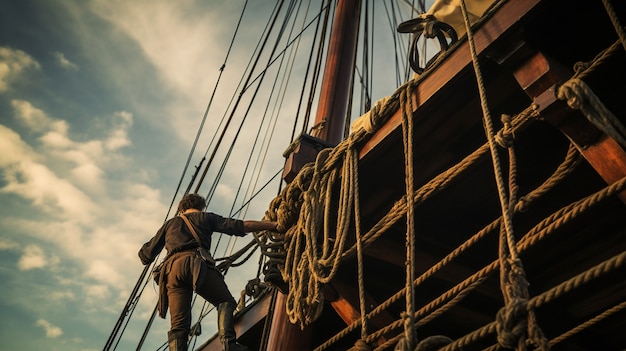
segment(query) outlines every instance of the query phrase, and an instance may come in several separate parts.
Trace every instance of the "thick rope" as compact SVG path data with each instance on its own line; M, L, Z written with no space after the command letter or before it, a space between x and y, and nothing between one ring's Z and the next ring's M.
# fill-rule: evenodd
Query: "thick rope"
M514 243L514 238L512 220L507 209L509 203L506 192L496 145L494 129L486 97L486 89L484 85L476 51L466 7L465 0L461 0L460 3L466 27L467 37L475 73L477 80L479 93L483 115L483 124L491 153L498 194L500 199L501 209L503 216L504 224L508 241L508 246L512 259L518 259Z
M556 212L527 233L518 244L518 250L523 251L534 246L547 235L554 233L557 229L586 211L604 200L613 196L626 188L626 177L618 182L570 205ZM438 297L434 302L417 312L416 319L421 315L427 307L433 309L435 304L439 304L469 287L474 285L477 281L485 279L497 269L498 269L500 261L496 260L453 288ZM399 320L389 326L377 332L370 335L369 338L375 338L399 326ZM551 224L547 225L548 220ZM380 350L385 349L381 346Z
M506 192L498 154L496 147L496 140L492 121L486 97L486 90L483 81L470 23L466 7L465 0L461 0L460 2L466 29L466 33L479 90L479 94L483 116L483 124L490 148L502 214L503 226L501 233L500 264L501 272L501 287L505 301L505 307L499 315L501 321L498 325L498 341L503 347L513 348L517 344L516 350L521 351L525 350L527 334L530 340L537 345L541 345L543 351L547 351L549 347L541 331L535 322L534 314L520 308L528 298L527 283L522 263L518 256L512 221L512 209L514 205L514 194ZM524 311L523 315L517 311Z
M611 111L607 109L601 101L587 85L584 81L574 78L561 85L558 90L557 97L562 100L566 100L569 106L574 109L580 110L587 119L599 129L610 137L614 139L624 148L626 148L626 129L615 115Z
M626 50L626 33L623 26L620 24L619 19L614 9L609 0L602 0L604 6L608 14L621 42L624 49Z
M354 191L355 233L358 256L358 283L360 315L361 327L361 341L367 338L367 313L365 297L365 291L363 259L363 249L361 239L361 225L360 208L359 191L358 178L356 175L353 180ZM350 153L350 161L353 169L358 169L358 155L355 149L352 149ZM367 349L369 350L369 345Z
M315 163L305 166L290 185L281 191L280 196L273 201L265 217L279 222L279 227L288 230L285 234L272 234L269 240L271 248L269 254L275 260L268 265L270 271L280 273L283 281L287 282L290 287L286 302L288 314L292 323L298 323L303 327L316 319L321 313L323 298L320 285L327 282L335 275L344 251L345 239L350 228L354 191L353 185L357 175L346 160L348 149L357 149L357 144L369 136L362 128L334 148L322 150L319 154ZM389 100L374 107L372 115L373 125L381 126L398 106L399 89ZM337 225L332 227L331 213L332 189L339 178L341 182L337 220ZM318 249L317 234L308 234L324 232L322 251ZM403 86L409 90L415 84L410 82Z
M626 262L626 252L621 253L571 278L535 297L528 300L527 309L541 307L566 293L574 290L616 269L624 266ZM494 321L456 340L451 344L438 350L443 351L461 350L465 347L472 344L481 339L496 332L497 322Z
M518 202L515 211L524 211L533 203L571 174L580 162L580 156L575 146L571 145L563 164L558 166L554 174L535 190L525 196L526 200ZM415 286L419 285L444 267L474 244L496 229L500 223L500 217L461 245L414 281ZM461 291L472 289L477 282L481 282L499 266L497 260L476 274L446 293L441 295L438 299L429 304L416 313L416 318L426 315L440 304ZM368 319L387 309L392 304L396 302L407 292L403 289L381 304L369 313ZM320 351L333 344L350 333L357 327L359 323L353 323L314 350ZM403 324L400 320L368 336L367 341L371 342ZM617 190L606 193L604 197L600 197L598 201L622 190L618 186ZM416 322L416 327L423 324L426 318ZM391 346L396 343L395 339L389 342ZM537 237L541 237L545 234L535 233ZM522 242L521 250L526 249ZM447 304L453 304L452 300Z
M553 232L559 227L578 216L602 201L613 196L626 188L626 178L623 179L607 187L556 212L547 218L526 234L522 240L518 245L520 250L524 251L528 248L533 246L545 236ZM494 261L492 264L487 266L446 294L441 295L440 299L453 295L471 284L475 281L489 274L498 268L498 261ZM570 148L566 161L557 169L561 172L568 173L564 170L570 169L577 164L577 159L572 156L574 150ZM322 350L344 336L358 324L354 323L350 326L315 350ZM553 186L557 183L548 179L545 183L536 190L539 193L545 193L547 186ZM370 313L370 316L374 315L382 310L387 308L391 301L386 301ZM389 331L390 327L370 335L370 339L375 338ZM490 333L495 332L495 322L493 323L494 329L483 335L482 332L472 334L474 337L482 335L481 338ZM523 210L528 204L528 202L521 202L516 208ZM497 225L497 220L495 225L485 228L493 230ZM397 297L401 295L402 291L395 295L394 301L397 301ZM529 196L531 202L539 196ZM562 178L562 174L556 178Z
M626 301L612 307L600 314L594 317L551 340L550 341L550 345L553 346L560 343L588 328L602 321L612 315L625 309L626 309Z
M410 89L406 89L403 95L401 93L402 120L403 141L405 158L405 182L407 199L406 204L406 280L405 284L406 296L406 306L403 314L404 328L404 336L398 343L395 348L396 351L412 351L416 342L413 317L415 313L414 301L415 297L415 291L413 283L415 272L414 268L415 260L415 252L414 199L410 195L414 193L413 156L413 134L412 97Z

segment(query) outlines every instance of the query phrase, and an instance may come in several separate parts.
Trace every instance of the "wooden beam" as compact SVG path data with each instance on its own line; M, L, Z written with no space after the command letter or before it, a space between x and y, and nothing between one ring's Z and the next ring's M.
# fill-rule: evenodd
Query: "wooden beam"
M330 303L333 308L346 324L350 325L361 318L358 288L352 285L349 285L340 280L334 280L330 283L325 285L325 297ZM394 318L388 313L384 311L368 320L369 331L378 330L394 322ZM365 303L366 311L369 312L379 305L379 302L374 299L371 295L365 292ZM377 346L382 344L387 340L381 336L376 342Z
M626 152L617 142L598 129L595 125L586 119L579 111L571 109L567 104L557 98L557 85L569 80L573 74L560 64L546 56L542 52L536 51L530 58L523 62L514 70L513 74L520 85L533 100L544 119L559 128L571 141L600 176L610 185L626 176ZM626 204L626 190L618 196Z

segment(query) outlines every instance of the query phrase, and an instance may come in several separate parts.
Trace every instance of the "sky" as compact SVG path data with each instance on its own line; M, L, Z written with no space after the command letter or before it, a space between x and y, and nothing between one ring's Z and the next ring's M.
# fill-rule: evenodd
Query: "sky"
M102 349L143 269L136 253L165 220L197 132L227 53L244 1L144 0L0 0L0 311L0 351L37 350L93 351ZM292 124L300 90L283 86L286 93L277 112L260 110L251 114L252 127L242 131L236 150L208 209L227 216L243 201L236 190L249 155L262 156L265 162L258 170L258 180L252 176L244 181L262 185L283 167L282 152L288 147L291 128L273 124L279 117ZM197 166L231 100L272 7L265 1L250 1L226 68L190 166ZM133 350L156 301L156 286L149 284L117 349ZM260 219L278 190L278 184L262 192L245 214L247 219ZM169 321L157 318L144 348L151 351L164 343ZM227 281L235 298L246 280L254 278L253 267L228 274ZM259 129L267 130L268 151L251 143ZM303 71L304 59L295 60L294 72ZM188 185L191 171L186 171L180 192ZM207 319L205 340L216 322ZM390 95L396 85L394 81L384 90ZM267 95L269 90L260 90L259 96ZM266 113L276 119L261 119Z

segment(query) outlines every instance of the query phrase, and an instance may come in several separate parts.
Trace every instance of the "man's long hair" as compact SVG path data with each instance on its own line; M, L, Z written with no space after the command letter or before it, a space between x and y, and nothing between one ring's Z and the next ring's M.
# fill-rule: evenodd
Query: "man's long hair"
M201 211L205 208L206 204L205 200L201 195L195 194L187 194L181 199L179 203L178 208L179 213L181 213L188 209L192 208L197 209Z

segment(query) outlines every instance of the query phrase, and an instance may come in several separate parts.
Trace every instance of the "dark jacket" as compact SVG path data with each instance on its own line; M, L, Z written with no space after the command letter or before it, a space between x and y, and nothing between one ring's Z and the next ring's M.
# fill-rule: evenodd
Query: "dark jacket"
M164 223L153 238L142 246L139 252L139 257L144 265L151 263L161 251L165 247L169 254L197 247L197 242L187 227L183 219L177 216ZM206 248L210 248L212 232L218 232L238 236L244 236L245 234L242 220L226 218L210 212L191 212L186 215Z

